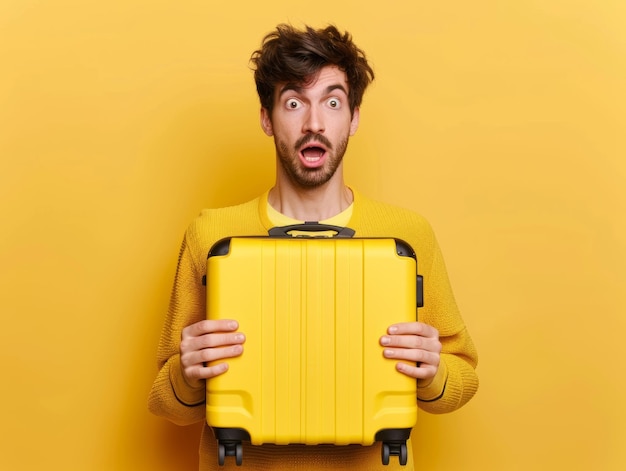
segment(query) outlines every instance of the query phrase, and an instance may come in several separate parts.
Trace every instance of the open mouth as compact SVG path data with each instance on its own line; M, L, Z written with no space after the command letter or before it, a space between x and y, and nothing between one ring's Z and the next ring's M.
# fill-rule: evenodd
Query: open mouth
M305 161L312 163L318 162L322 158L326 152L324 148L317 146L309 146L302 149L301 153Z

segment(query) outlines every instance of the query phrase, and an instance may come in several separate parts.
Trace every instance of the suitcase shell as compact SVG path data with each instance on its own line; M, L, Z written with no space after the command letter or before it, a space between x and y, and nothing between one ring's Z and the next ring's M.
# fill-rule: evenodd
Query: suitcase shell
M393 238L304 238L232 237L219 242L212 248L207 261L207 319L235 318L247 337L241 357L227 359L230 366L228 373L207 380L206 419L220 441L249 439L252 444L371 444L386 437L385 431L401 430L405 441L417 419L416 381L396 371L395 360L384 359L379 340L392 323L416 321L417 306L421 304L421 282L414 253L408 244ZM219 461L223 463L224 451L221 446ZM238 464L241 451L236 450Z

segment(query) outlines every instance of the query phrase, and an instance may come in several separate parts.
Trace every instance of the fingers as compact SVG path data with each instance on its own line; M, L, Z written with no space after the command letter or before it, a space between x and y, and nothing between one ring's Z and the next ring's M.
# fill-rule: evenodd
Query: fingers
M402 349L413 349L422 350L439 354L442 348L437 329L427 324L416 322L411 323L397 324L391 326L388 330L389 335L381 337L380 342L383 347L396 347Z
M181 354L181 362L184 376L193 384L195 381L210 378L222 374L228 370L228 365L226 362L210 364L215 361L240 356L243 351L243 345L233 345L228 347L216 348L209 348L184 354Z
M224 363L210 364L216 361L240 356L243 352L244 334L235 330L239 327L237 322L233 320L204 320L185 327L181 333L180 352L180 361L184 376L190 385L197 385L199 380L213 377L223 373L228 370L228 364Z
M189 337L195 337L210 333L219 332L230 332L235 331L238 327L237 321L228 319L222 319L220 320L203 320L190 325L184 328L182 332L182 339Z
M416 379L428 379L434 377L437 373L440 361L440 354L423 350L398 348L391 349L387 348L383 350L383 356L388 359L401 360L396 363L396 369L400 372Z
M382 355L386 358L401 360L404 360L408 362L424 364L438 366L440 359L440 354L436 352L431 352L426 350L418 349L394 348L385 348Z
M432 365L428 365L423 363L418 366L413 365L401 362L396 363L396 368L399 372L416 379L430 379L436 376L438 368Z
M427 324L419 322L398 323L389 327L387 335L381 337L380 344L384 347L382 355L386 358L400 360L396 365L396 369L402 373L417 379L426 379L434 377L438 369L442 347L437 329Z
M219 360L240 356L243 352L243 346L239 344L216 348L208 348L182 353L181 358L183 365L188 366L202 365Z
M198 351L205 349L213 349L225 346L242 344L245 340L245 334L238 332L233 333L217 333L205 334L195 337L183 337L180 344L180 348L181 354Z
M388 330L388 334L393 335L409 335L407 334L417 335L430 338L439 336L437 329L430 325L422 322L407 322L405 323L401 323L395 324L390 326Z

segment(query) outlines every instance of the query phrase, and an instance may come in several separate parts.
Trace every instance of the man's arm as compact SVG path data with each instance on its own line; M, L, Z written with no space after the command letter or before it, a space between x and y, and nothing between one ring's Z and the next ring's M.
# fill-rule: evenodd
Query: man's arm
M167 316L159 344L157 356L158 372L149 396L148 405L150 411L180 425L185 425L205 420L205 379L225 372L229 366L224 362L205 367L205 363L240 355L243 349L244 335L235 331L239 325L234 321L205 321L206 311L205 288L202 282L202 273L195 265L186 237L181 248L175 280Z
M465 328L457 334L440 338L437 329L424 323L416 322L391 325L386 336L381 337L381 344L384 348L383 355L387 358L415 362L415 367L399 361L396 365L397 371L417 379L417 397L420 407L427 412L436 413L451 412L461 407L473 397L478 387L478 380L475 370L477 359L476 349Z
M417 379L417 397L420 408L431 413L444 413L453 411L461 407L473 397L478 387L478 377L475 370L478 360L477 351L464 323L454 297L440 249L433 234L430 233L430 244L416 244L416 247L429 247L429 252L418 255L418 259L430 262L422 265L424 284L424 307L418 309L418 322L391 325L386 335L381 338L383 353L387 358L400 359L415 362L417 366L410 366L403 362L396 366L401 372Z

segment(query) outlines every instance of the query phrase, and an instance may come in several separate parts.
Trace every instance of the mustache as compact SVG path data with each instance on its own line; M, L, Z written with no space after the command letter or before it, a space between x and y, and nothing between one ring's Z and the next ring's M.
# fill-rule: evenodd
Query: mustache
M296 141L295 146L296 150L300 149L304 145L312 141L316 141L324 145L328 150L332 150L332 144L329 139L324 136L320 134L307 134Z

